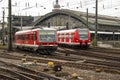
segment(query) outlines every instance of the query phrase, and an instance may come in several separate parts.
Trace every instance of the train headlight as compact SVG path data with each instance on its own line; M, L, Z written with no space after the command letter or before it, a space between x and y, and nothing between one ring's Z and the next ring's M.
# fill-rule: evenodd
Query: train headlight
M76 40L77 43L79 40Z

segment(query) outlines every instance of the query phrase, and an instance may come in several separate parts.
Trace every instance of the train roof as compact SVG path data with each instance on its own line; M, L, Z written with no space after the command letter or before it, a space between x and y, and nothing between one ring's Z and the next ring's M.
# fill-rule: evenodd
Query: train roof
M40 27L42 28L37 28L31 30L57 30L53 28L44 27Z
M57 30L53 28L36 28L34 29L26 30L18 31L14 34L18 34L27 33L29 32L41 30Z
M14 34L20 34L30 32L33 30L20 30L22 31L18 31Z
M83 30L88 30L88 28L78 28L74 29L64 30L58 31L58 33L61 32L61 33L68 32L73 32L78 29Z

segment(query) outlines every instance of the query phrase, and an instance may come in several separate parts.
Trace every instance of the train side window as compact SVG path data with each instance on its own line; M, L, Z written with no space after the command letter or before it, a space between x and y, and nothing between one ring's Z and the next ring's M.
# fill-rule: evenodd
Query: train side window
M22 40L22 35L20 35L19 39Z
M31 40L33 40L33 34L31 34Z
M26 35L26 36L27 41L28 40L30 39L29 34Z
M16 34L16 38L18 41L18 36Z
M21 39L24 40L25 40L25 35L21 35Z
M34 42L36 39L36 33L34 33L33 36Z
M27 35L26 34L23 36L25 41L26 39L27 41Z
M18 40L20 40L20 35L18 35Z
M26 40L28 40L28 35L26 35Z

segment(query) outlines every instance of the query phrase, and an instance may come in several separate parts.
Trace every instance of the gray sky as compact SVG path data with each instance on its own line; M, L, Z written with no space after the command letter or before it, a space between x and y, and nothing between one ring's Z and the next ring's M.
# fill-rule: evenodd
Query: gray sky
M38 16L43 15L52 11L53 7L53 4L55 4L55 0L11 0L12 2L12 15L25 15L29 16L27 15ZM89 13L94 13L95 11L95 0L59 0L59 3L62 9L70 9L78 11L82 11L86 12L87 7L89 11ZM99 1L98 5L99 4L98 14L113 16L120 17L120 0L97 0ZM0 20L2 20L2 11L3 11L2 7L5 7L5 15L7 18L8 14L8 8L7 10L8 4L8 0L0 0Z

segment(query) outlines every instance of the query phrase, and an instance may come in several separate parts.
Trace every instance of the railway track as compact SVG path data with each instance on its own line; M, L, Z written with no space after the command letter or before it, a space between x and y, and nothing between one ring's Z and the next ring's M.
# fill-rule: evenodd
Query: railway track
M90 51L99 52L107 54L112 54L112 56L114 52L114 55L120 55L120 49L115 49L107 48L97 47L93 47L87 50Z
M107 60L111 60L120 62L120 56L115 56L113 52L113 55L105 54L107 53L97 52L91 51L87 50L89 51L85 50L80 50L76 49L78 50L74 49L62 48L60 48L56 51L60 52L68 54L66 53L71 54L73 54L81 56L91 57L96 58Z
M89 63L101 65L111 66L116 67L120 67L120 62L116 61L108 60L107 61L102 59L91 58L87 57L84 58L80 56L67 56L59 54L57 52L53 55L49 55L45 56L43 55L39 55L39 57L43 57L47 58L51 59L50 58L54 59L58 59L63 60L77 62L84 61L84 63ZM66 51L63 53L62 54L70 53L72 52L68 51L66 53ZM17 58L19 56L13 56ZM34 57L36 56L35 54ZM31 56L33 56L32 54ZM22 56L21 58L23 58ZM28 54L29 54L29 53L28 52ZM38 56L38 55L37 54L37 56ZM31 58L31 60L32 60L32 59ZM114 65L113 66L113 64L114 64Z
M19 65L14 64L10 63L0 60L0 64L1 62L2 64L0 67L0 77L1 75L0 79L6 79L10 80L8 79L13 80L60 80L62 79L51 75L48 75L48 74L41 72L39 72L26 68ZM3 74L5 75L2 75Z
M0 70L4 72L8 72L3 74L7 75L11 75L9 77L13 78L14 79L27 80L32 80L34 79L27 76L21 74L16 71L11 70L6 68L1 68L0 66Z
M57 53L55 57L55 55L51 56L48 56L44 58L40 58L43 56L39 57L41 56L35 57L31 56L27 57L27 60L30 61L36 60L38 62L43 63L47 63L48 61L52 61L56 63L56 64L60 64L60 65L72 67L77 68L85 69L96 70L96 68L101 69L103 71L108 72L112 72L120 74L120 67L119 69L120 65L119 67L120 63L119 62L105 61L99 60L87 59L89 60L85 59L77 58L74 57L74 58L71 56L60 56L61 55L57 56ZM0 57L9 58L13 59L22 60L20 59L25 57L23 56L17 56L11 55L7 55L1 56L0 54ZM62 59L60 60L58 60L58 59L59 56L59 59ZM54 57L54 59L50 59L53 58Z
M16 78L12 78L12 77L6 75L0 74L0 79L5 80L18 80Z

